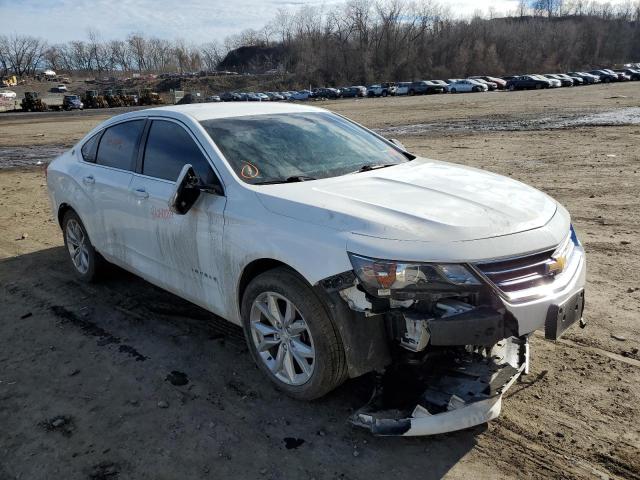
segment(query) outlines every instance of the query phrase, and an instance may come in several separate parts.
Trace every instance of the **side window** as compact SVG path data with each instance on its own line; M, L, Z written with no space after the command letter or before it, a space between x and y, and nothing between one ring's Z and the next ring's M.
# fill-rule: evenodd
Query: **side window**
M172 181L176 180L184 164L191 164L203 183L210 184L218 183L213 170L197 145L192 138L183 127L173 122L158 120L154 120L150 128L145 150L142 173L145 175Z
M96 164L127 170L133 170L137 144L144 127L145 120L136 120L118 124L107 129L102 136L99 143L96 160Z
M81 153L84 161L88 162L95 163L98 145L102 132L99 132L88 140L89 141L85 142L81 149Z

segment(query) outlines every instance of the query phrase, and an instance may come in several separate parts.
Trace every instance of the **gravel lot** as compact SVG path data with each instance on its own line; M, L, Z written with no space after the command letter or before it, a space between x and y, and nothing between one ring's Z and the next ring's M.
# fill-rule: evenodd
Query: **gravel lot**
M569 209L588 254L587 329L573 328L558 344L533 336L532 373L507 393L502 417L486 426L432 438L375 438L344 423L347 416L368 399L370 378L354 379L323 400L305 404L283 397L268 384L253 365L239 331L198 308L115 268L101 284L81 285L71 275L58 226L51 218L42 168L29 166L70 145L107 116L103 113L0 116L0 427L0 479L168 479L179 478L368 479L384 473L399 478L640 478L640 214L638 195L640 188L640 81L626 84L537 91L322 102L325 106L402 141L410 150L424 156L475 166L517 178L554 196Z

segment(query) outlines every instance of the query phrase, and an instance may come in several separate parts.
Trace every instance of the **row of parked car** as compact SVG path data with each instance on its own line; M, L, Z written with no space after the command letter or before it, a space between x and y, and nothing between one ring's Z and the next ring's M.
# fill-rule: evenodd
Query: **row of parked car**
M636 80L640 80L640 64L631 64L623 69L599 69L586 72L579 71L563 73L545 74L531 74L499 77L489 76L475 76L467 78L455 78L444 80L425 80L409 82L388 82L371 85L367 87L359 85L338 88L317 88L309 90L274 92L227 92L217 96L208 97L207 101L268 101L378 97L451 93L483 92L498 90L513 90L554 88Z

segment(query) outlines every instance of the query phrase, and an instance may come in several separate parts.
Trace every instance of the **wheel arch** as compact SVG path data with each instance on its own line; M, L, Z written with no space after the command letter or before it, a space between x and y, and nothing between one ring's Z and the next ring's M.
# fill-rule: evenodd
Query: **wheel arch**
M57 213L57 218L60 228L62 228L62 224L64 217L65 214L69 211L73 211L77 215L79 216L78 212L72 207L67 203L64 202L59 205Z
M282 261L271 258L261 258L252 261L246 265L242 271L238 282L236 303L239 312L241 309L242 299L247 287L252 280L259 275L273 269L280 267L285 267L293 272L306 282L308 283L304 276L298 271L296 269Z

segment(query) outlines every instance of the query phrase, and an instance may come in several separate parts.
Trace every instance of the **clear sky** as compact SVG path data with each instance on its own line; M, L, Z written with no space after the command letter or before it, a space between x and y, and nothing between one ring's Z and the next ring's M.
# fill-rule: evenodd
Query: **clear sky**
M295 9L301 5L329 6L342 1L335 0L116 0L0 0L0 34L27 34L41 37L53 43L86 38L89 29L97 31L104 40L126 37L129 33L136 32L168 39L180 38L193 43L202 43L212 40L222 40L227 36L248 28L259 29L271 19L279 8ZM512 12L517 8L517 0L441 0L441 4L448 5L455 16L470 16L477 10L487 12L491 6L499 13Z

